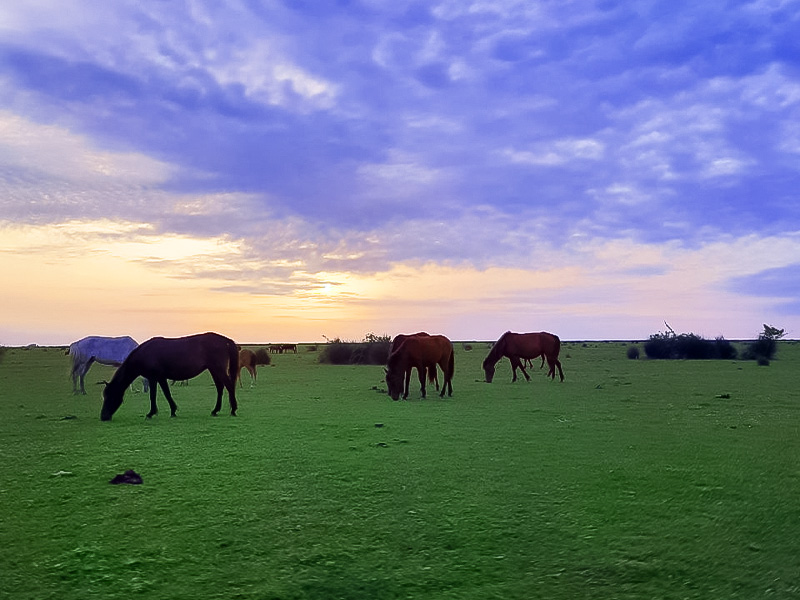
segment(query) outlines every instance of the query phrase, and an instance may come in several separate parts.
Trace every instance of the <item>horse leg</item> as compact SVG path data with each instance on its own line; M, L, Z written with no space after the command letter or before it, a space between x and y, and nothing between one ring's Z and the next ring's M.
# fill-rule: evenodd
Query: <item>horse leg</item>
M521 361L520 363L519 361L519 367L521 371L526 379L526 381L530 381L530 377Z
M159 382L170 407L171 417L175 417L176 415L177 406L173 399L170 390L166 377ZM155 391L151 392L151 396L154 400L155 396ZM151 386L151 390L155 390L155 386Z
M91 362L90 360L88 363L78 365L73 370L73 393L79 393L86 396L85 385L85 377L88 372ZM77 386L78 380L80 384L80 391L78 391Z
M211 413L211 416L216 416L221 409L223 390L226 386L224 386L217 376L213 376L214 383L217 391L217 395L216 402L215 406ZM229 392L229 398L230 396L230 390Z
M426 381L427 367L423 365L417 367L418 376L420 382L421 396L423 399L426 398Z
M73 394L78 394L78 374L77 370L74 365L71 374L72 379L73 383L73 391L72 389Z
M157 414L156 395L157 393L158 381L154 379L150 381L149 396L150 394L150 406L151 404L150 412L146 416L147 420L148 419Z
M229 377L224 377L223 383L227 390L228 394L228 398L231 409L231 416L236 416L236 412L238 408L238 405L235 394L236 391L235 382L231 381ZM221 400L221 392L218 400L218 404Z
M223 369L221 373L210 370L217 392L217 398L216 403L211 415L216 416L221 409L223 390L227 390L228 394L229 403L231 407L231 415L235 417L238 406L235 395L236 388L235 384Z
M515 357L510 357L510 360L512 368L512 383L517 381L517 368L522 368L521 362L520 362L519 358Z
M438 364L440 366L443 372L443 382L440 393L440 397L444 397L445 393L447 392L449 396L452 396L452 382L451 384L452 373L448 373L448 366L446 362L442 362ZM434 364L433 369L437 368Z
M564 382L564 376L561 363L560 362L557 357L554 360L555 365L557 368L559 372L560 377L560 381ZM553 371L553 380L555 375L555 371Z
M404 400L408 398L411 373L411 366L405 370L404 377L404 391L403 398Z

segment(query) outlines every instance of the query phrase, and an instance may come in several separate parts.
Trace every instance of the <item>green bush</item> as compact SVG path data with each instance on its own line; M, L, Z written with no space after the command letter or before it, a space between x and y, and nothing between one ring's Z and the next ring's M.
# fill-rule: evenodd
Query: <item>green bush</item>
M391 337L387 336L379 336L369 333L362 342L345 342L338 338L329 341L323 348L319 356L319 362L328 364L341 365L351 364L374 365L387 365Z
M266 348L259 348L254 352L257 364L262 365L271 365L271 356Z
M715 339L717 358L725 360L734 360L737 356L737 350L729 341L720 336Z
M706 340L701 336L691 333L677 335L671 329L666 332L653 334L644 346L646 355L653 359L688 359L692 360L705 359L732 359L736 357L736 348L721 336L712 341Z
M759 365L768 365L769 361L773 359L777 351L777 341L786 335L784 329L780 329L764 324L764 331L759 335L758 339L748 345L744 353L744 358L750 360L757 360Z

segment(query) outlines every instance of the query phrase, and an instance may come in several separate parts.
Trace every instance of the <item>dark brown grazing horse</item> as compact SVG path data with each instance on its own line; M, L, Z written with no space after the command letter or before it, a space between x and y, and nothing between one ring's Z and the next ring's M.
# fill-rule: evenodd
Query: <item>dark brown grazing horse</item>
M242 368L246 368L251 377L251 388L257 378L257 372L256 368L257 364L255 353L248 349L242 349L239 353L239 368L237 372L237 378L240 384L240 388L242 386L241 371Z
M546 359L549 367L548 375L554 380L556 367L560 376L560 381L564 380L563 370L558 357L560 350L560 339L556 335L545 332L533 333L513 333L508 331L499 338L483 362L483 367L487 382L491 384L495 371L495 364L504 357L508 357L512 366L513 382L517 380L516 369L520 368L527 381L531 380L522 362L525 359L534 359L540 356Z
M414 334L398 334L391 342L389 350L389 355L406 339L410 337L420 336L425 337L431 337L427 332L419 332ZM439 391L438 370L437 372L436 363L426 366L428 381L430 383L434 383L437 391ZM406 387L406 393L407 391L407 385Z
M435 369L437 364L442 370L444 378L440 395L442 397L447 393L452 397L452 379L454 371L454 353L451 341L443 335L413 335L405 338L395 347L388 357L386 373L386 381L390 397L397 401L402 393L404 399L408 398L409 384L412 369L416 368L419 376L422 397L426 397L425 382L426 369Z
M195 377L205 370L209 371L217 389L217 401L211 416L216 416L221 408L223 388L227 390L232 416L236 415L235 381L239 368L238 364L239 350L234 341L219 334L211 332L178 338L155 337L141 344L130 353L103 391L103 402L101 410L101 420L106 421L110 420L123 401L124 392L135 378L141 376L146 378L150 385L150 409L147 419L157 414L156 397L158 383L170 405L171 416L175 416L177 407L171 395L167 380L185 380Z

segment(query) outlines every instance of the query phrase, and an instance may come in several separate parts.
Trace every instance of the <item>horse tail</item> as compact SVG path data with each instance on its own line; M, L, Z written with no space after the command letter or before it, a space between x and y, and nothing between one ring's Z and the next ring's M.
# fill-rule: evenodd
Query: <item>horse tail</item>
M441 388L441 392L440 396L443 397L447 389L448 396L452 396L453 391L452 386L452 381L454 374L454 359L455 355L453 347L451 343L449 357L447 365L447 373L445 374L444 381Z
M239 373L240 366L239 363L239 353L238 346L234 343L228 343L229 366L229 376L231 380L231 384L235 386Z
M434 383L436 379L436 369L435 365L427 368L427 374L428 382L430 383Z
M455 354L451 346L451 350L448 365L449 377L451 380L454 374L454 358Z
M560 352L560 346L561 344L560 339L556 334L551 334L554 339L554 350L552 360L548 359L548 363L550 367L548 375L555 380L556 370L557 369L561 381L564 381L564 376L562 366L558 357Z

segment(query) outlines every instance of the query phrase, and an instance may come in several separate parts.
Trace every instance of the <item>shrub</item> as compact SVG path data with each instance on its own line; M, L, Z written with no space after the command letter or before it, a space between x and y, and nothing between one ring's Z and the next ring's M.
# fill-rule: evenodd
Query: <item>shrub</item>
M673 355L675 351L674 334L666 333L657 333L650 336L649 340L644 345L644 350L647 357L654 359L666 359L677 358Z
M677 335L676 342L676 351L679 358L695 360L702 359L711 359L716 358L715 348L715 344L693 333Z
M649 340L645 344L645 353L649 358L658 359L731 359L736 357L736 349L726 340L721 336L712 341L706 340L700 336L693 333L688 333L677 335L671 328L666 332L661 332L651 335Z
M773 339L764 337L760 337L755 341L750 343L745 350L744 357L749 360L758 360L762 358L768 361L775 357L777 349L777 341Z
M345 342L338 338L329 341L323 348L319 356L318 362L337 365L352 364L375 365L383 365L387 363L390 344L390 336L377 336L369 333L362 342Z
M716 352L718 359L729 360L734 360L737 356L737 350L729 341L720 336L715 339Z
M764 324L764 330L759 336L757 340L749 344L746 349L744 355L744 359L757 360L759 365L768 365L769 361L773 359L777 351L777 341L784 337L786 334L784 329L780 329Z
M266 348L259 348L254 352L256 361L256 364L263 365L271 365L271 356Z
M636 346L630 346L627 350L627 358L630 359L639 359L640 355L640 351L638 347Z

